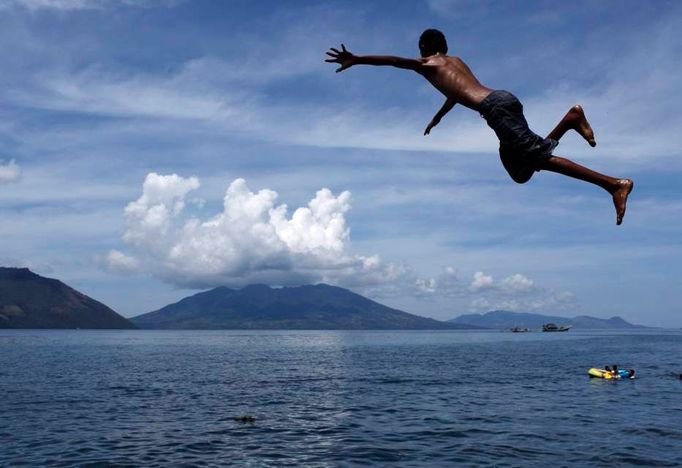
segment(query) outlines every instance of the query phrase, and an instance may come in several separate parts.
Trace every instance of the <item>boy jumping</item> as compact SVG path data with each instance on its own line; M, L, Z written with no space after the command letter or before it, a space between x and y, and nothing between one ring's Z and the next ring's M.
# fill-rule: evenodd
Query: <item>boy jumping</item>
M496 134L500 141L499 153L503 165L514 181L521 184L529 181L535 171L547 170L592 183L601 187L611 194L616 211L616 224L621 225L625 213L627 200L634 184L632 180L614 178L598 173L564 158L552 154L560 139L569 130L576 130L592 147L596 146L593 132L580 105L573 106L545 139L530 130L523 114L523 106L515 96L507 91L491 90L480 83L466 64L458 57L447 56L447 43L443 34L434 28L422 32L419 42L421 58L415 59L387 56L357 56L347 51L343 43L340 50L332 48L326 54L331 57L325 61L342 65L335 72L340 72L356 65L392 66L415 71L426 79L448 99L426 127L424 135L428 134L457 103L479 112Z

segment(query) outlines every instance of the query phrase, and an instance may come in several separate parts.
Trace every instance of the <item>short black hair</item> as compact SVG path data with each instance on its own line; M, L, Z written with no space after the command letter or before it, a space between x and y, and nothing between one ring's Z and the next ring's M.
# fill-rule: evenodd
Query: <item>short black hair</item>
M419 41L419 47L423 57L434 55L437 53L447 54L448 48L444 34L440 31L436 29L426 29L421 35Z

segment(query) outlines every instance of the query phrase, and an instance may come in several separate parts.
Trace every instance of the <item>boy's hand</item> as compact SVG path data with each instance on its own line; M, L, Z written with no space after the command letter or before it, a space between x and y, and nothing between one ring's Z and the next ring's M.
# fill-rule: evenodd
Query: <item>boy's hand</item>
M346 50L345 45L341 44L342 51L340 51L335 48L330 48L330 51L325 53L332 58L326 59L325 62L332 63L338 63L341 65L336 71L337 73L342 71L356 64L356 58L353 54Z
M433 119L427 126L424 132L424 134L425 136L430 134L430 130L437 125L440 121L440 119L436 120L437 119Z

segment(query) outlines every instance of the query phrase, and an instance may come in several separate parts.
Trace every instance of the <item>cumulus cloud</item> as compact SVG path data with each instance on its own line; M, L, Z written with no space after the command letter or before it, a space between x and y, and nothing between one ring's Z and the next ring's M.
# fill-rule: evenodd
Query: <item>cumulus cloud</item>
M499 281L481 271L476 271L471 278L462 277L455 267L447 266L435 277L420 277L406 265L384 261L376 255L361 255L350 252L350 228L345 218L351 207L351 194L347 190L336 195L326 188L320 189L306 205L290 211L286 204L278 203L278 193L270 189L251 190L244 179L238 178L230 183L223 198L222 209L216 213L199 216L202 210L196 210L191 202L193 193L200 188L200 181L195 177L149 173L143 183L141 195L124 208L125 228L122 238L129 251L111 250L105 257L106 266L111 271L123 274L143 273L150 274L178 287L205 288L224 286L239 288L256 282L275 286L296 285L323 282L355 289L372 297L454 298L471 302L471 310L490 310L496 308L512 310L567 309L575 306L573 294L539 288L534 281L521 273L512 274Z
M474 276L470 289L479 296L473 298L470 307L472 311L506 310L517 311L562 310L571 310L577 307L576 299L573 293L566 291L557 291L538 287L534 281L522 274L518 273L511 275L496 283L491 276L487 276L478 271Z
M469 289L474 292L479 292L489 290L511 294L525 294L536 290L535 282L523 274L517 273L511 275L498 282L495 281L492 275L486 275L482 272L478 271L474 275L471 283Z
M190 191L199 188L199 180L195 177L185 178L175 175L161 176L155 173L150 173L144 183L142 196L137 200L129 204L125 209L125 213L127 229L123 237L124 241L134 245L152 247L156 245L156 241L165 237L168 233L172 219L181 213L185 206L185 198Z
M459 280L459 276L457 270L451 266L446 266L436 278L417 278L414 283L417 296L460 296L464 290L462 283Z
M434 278L418 279L414 282L416 296L424 298L435 298L440 297L457 298L470 301L470 310L475 311L486 311L498 309L517 311L559 310L571 310L577 307L576 299L573 293L539 287L533 280L520 273L516 273L508 276L499 281L495 281L492 275L487 275L480 271L475 272L470 281L461 278L457 270L452 267L446 267L441 274Z
M122 274L132 274L138 271L139 267L139 263L136 259L117 250L111 250L106 257L106 266L112 271Z
M351 193L346 191L336 196L327 188L320 189L306 207L297 208L290 216L286 204L277 204L278 193L267 188L252 193L244 179L236 179L229 186L224 197L222 211L206 219L185 214L188 195L201 186L198 178L150 173L145 179L140 197L125 207L125 229L123 240L134 252L134 256L115 251L109 252L108 263L112 269L139 267L177 286L204 288L222 285L236 287L262 282L273 285L285 285L324 282L349 286L363 286L393 281L406 273L397 265L385 264L376 256L352 255L347 251L351 233L344 216L350 208Z
M21 170L20 166L16 164L15 160L11 160L6 164L0 159L0 185L7 184L18 181L21 177Z
M532 291L535 286L534 282L525 276L521 274L517 273L506 278L502 282L502 287L507 290L513 292L525 292Z
M415 281L415 285L418 291L422 293L431 294L435 293L437 291L438 283L433 277L429 279L418 279Z
M470 306L471 311L483 312L493 310L528 311L562 311L575 310L577 306L575 295L567 291L545 291L537 289L535 295L531 297L515 297L508 295L497 295L478 297L473 299Z
M491 288L493 285L493 277L485 275L479 271L474 274L473 280L469 288L473 291L478 291Z

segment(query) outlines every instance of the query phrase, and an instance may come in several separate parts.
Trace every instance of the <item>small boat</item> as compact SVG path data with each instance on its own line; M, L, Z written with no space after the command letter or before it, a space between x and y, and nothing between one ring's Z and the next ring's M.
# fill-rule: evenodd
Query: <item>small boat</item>
M634 374L631 376L629 371L624 369L618 369L618 376L614 375L613 371L608 371L604 369L592 368L588 370L588 374L590 377L608 379L627 379L625 378L635 379Z
M545 332L563 332L567 331L572 327L570 326L558 326L553 323L547 323L542 326L542 331Z
M509 330L513 333L520 333L525 332L529 332L531 331L527 328L517 327L513 327Z

